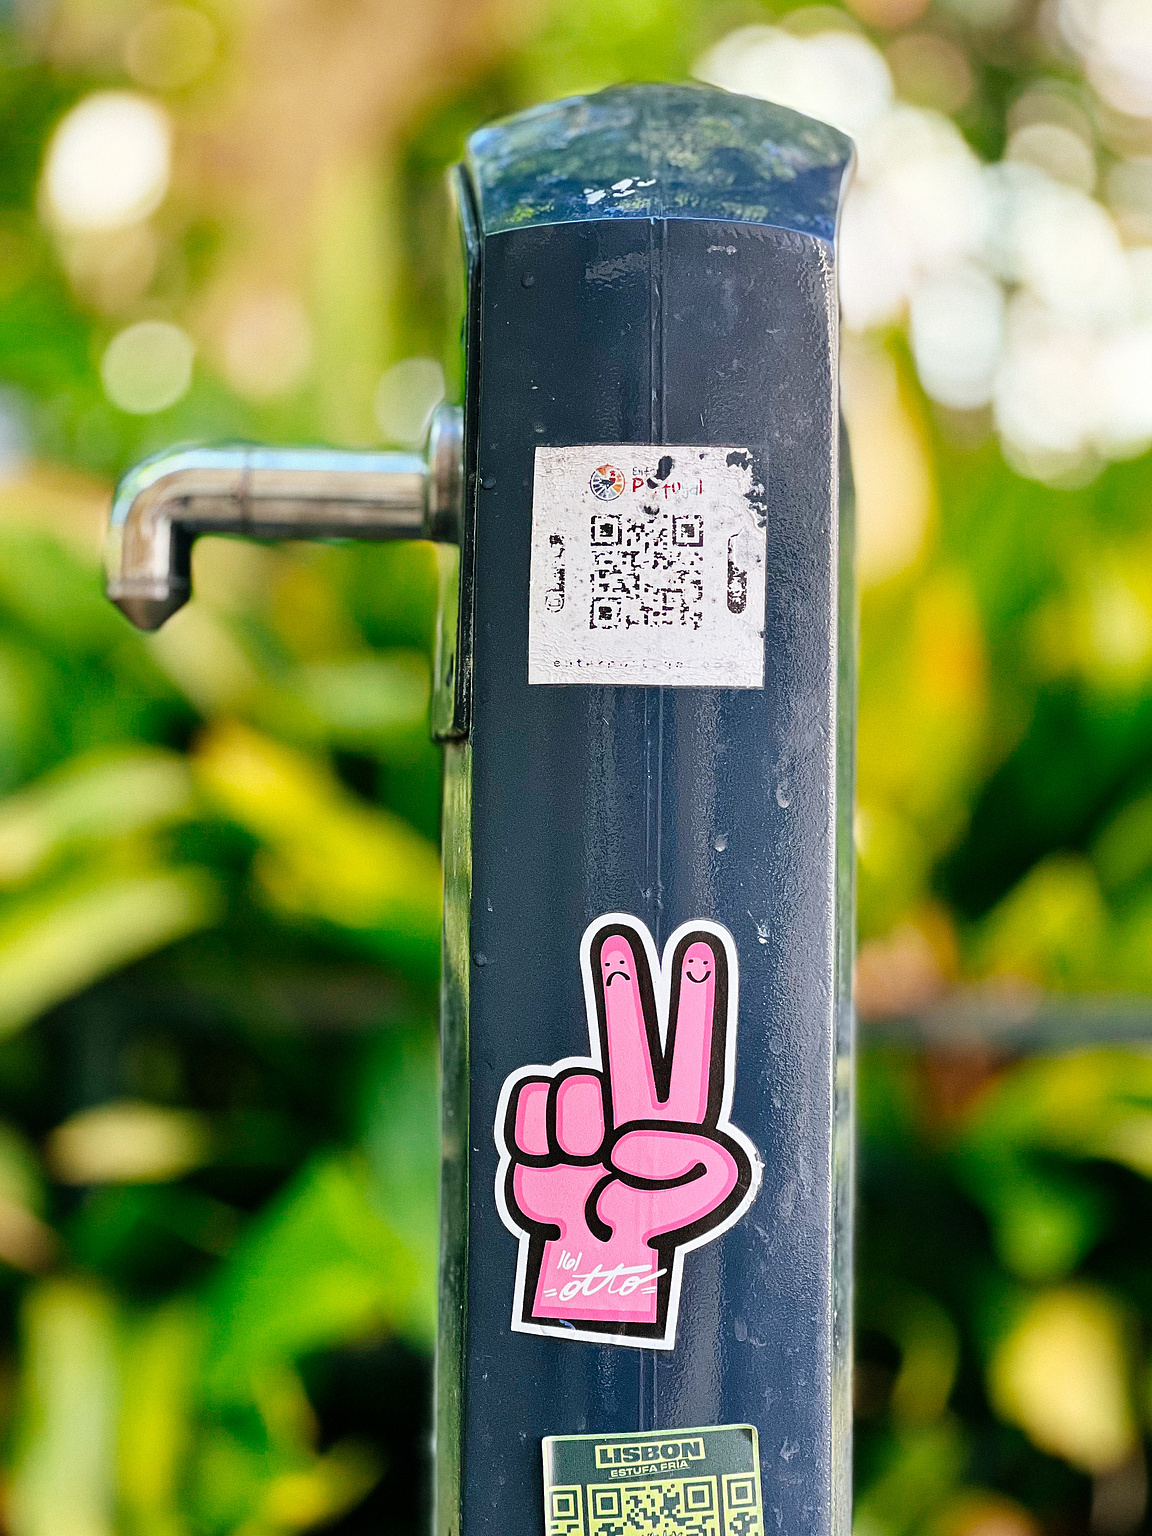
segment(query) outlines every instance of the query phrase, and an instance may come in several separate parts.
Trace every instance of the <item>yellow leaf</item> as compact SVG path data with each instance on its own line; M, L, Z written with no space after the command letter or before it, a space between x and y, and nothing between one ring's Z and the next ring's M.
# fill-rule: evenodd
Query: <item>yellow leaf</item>
M283 1473L270 1482L263 1503L259 1524L277 1531L304 1531L330 1522L357 1504L377 1482L382 1470L377 1456L371 1447L354 1441L341 1441L307 1468Z
M1043 1291L1026 1307L995 1351L988 1374L992 1404L1001 1417L1019 1426L1039 1448L1095 1475L1124 1463L1136 1445L1136 1426L1131 1401L1124 1317L1119 1305L1104 1291L1080 1286Z
M205 787L229 815L266 844L254 870L267 898L283 911L361 930L386 930L435 943L440 916L440 871L436 848L399 817L355 800L328 771L311 759L238 723L218 727L202 741L196 759Z
M193 1113L144 1103L116 1102L79 1112L57 1127L48 1138L45 1151L54 1176L63 1183L74 1184L166 1182L180 1177L208 1160L209 1136L205 1119Z
M178 1511L183 1490L182 1479L192 1442L193 1395L199 1336L197 1315L186 1302L174 1302L145 1314L128 1333L123 1352L118 1454L119 1496L134 1518L132 1528L152 1532L180 1529L182 1523Z
M986 917L977 947L981 970L1056 987L1092 982L1105 926L1105 912L1096 876L1086 859L1056 853L1036 864Z

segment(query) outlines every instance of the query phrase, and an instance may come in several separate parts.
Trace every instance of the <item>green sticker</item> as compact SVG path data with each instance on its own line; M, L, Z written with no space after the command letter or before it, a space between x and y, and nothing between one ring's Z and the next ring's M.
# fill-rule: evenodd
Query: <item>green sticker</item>
M750 1424L645 1433L546 1437L543 1442L545 1509L548 1536L764 1536L757 1431Z

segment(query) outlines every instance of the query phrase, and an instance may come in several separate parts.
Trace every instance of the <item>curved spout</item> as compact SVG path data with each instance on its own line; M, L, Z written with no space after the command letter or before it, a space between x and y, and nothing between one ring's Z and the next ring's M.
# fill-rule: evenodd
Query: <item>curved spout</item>
M418 454L248 447L186 448L165 452L136 466L121 480L114 495L105 545L106 590L109 597L139 629L155 630L191 596L190 555L192 540L202 532L240 534L263 539L435 539L454 542L458 523L462 418L455 407L441 407L432 427L429 460Z

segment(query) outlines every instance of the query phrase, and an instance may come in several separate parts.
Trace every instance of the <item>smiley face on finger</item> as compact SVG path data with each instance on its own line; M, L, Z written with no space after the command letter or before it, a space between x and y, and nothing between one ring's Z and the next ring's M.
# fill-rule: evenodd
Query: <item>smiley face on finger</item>
M683 966L683 978L694 985L705 985L713 976L713 954L706 944L696 942L691 944L685 954Z

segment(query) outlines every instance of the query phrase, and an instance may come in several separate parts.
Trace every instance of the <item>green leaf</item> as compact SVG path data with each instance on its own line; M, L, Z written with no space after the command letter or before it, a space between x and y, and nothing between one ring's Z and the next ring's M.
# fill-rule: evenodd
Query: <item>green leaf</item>
M173 753L141 746L118 751L103 749L70 760L23 791L0 804L0 886L25 882L66 849L79 844L102 841L139 833L189 817L196 803L192 777L185 760Z
M8 904L0 917L0 1035L20 1028L45 1010L111 972L215 922L221 914L221 898L215 881L204 869L158 869L137 873L101 872L69 877Z
M329 743L342 749L370 752L396 765L410 763L419 757L427 739L430 678L427 658L416 652L396 651L385 654L349 657L302 666L257 703L257 713L263 724L295 739L315 745Z
M974 958L981 972L1018 978L1057 989L1097 984L1106 931L1106 913L1094 872L1087 860L1063 854L1050 856L1034 867L986 917L979 932Z
M1084 1258L1104 1229L1110 1209L1106 1198L1075 1165L1099 1159L1115 1162L1152 1178L1152 1058L1142 1051L1096 1048L1025 1061L1004 1072L972 1105L964 1122L951 1136L950 1163L958 1180L986 1211L992 1223L999 1256L1010 1272L1030 1280L1056 1279L1068 1274Z
M435 1275L438 1249L438 1203L440 1160L438 1099L439 1073L435 1031L429 1027L390 1030L385 1036L366 1075L364 1146L389 1222L417 1255L425 1276Z
M1145 795L1125 805L1109 821L1096 840L1092 850L1092 857L1102 885L1107 892L1113 893L1147 877L1152 865L1152 795Z
M435 1283L425 1255L388 1220L374 1201L369 1173L363 1160L351 1154L338 1154L310 1163L254 1223L220 1273L210 1295L213 1324L206 1369L208 1391L224 1400L243 1395L259 1371L272 1363L383 1331L394 1331L424 1347L431 1343L435 1324Z
M98 568L77 558L60 543L41 532L9 527L0 536L0 606L49 649L71 659L89 655L106 655L126 647L141 651L140 641L103 594Z
M886 1463L876 1480L857 1499L853 1523L853 1536L899 1536L916 1531L943 1504L960 1479L968 1453L962 1428L953 1420L945 1420L929 1427L907 1431L896 1437L889 1448Z

